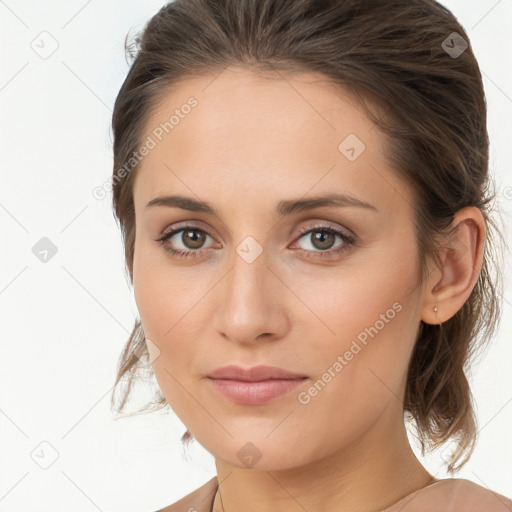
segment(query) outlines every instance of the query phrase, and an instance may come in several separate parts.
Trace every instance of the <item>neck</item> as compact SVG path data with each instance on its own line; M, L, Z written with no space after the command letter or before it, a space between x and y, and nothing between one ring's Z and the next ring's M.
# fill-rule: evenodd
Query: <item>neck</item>
M382 425L386 424L386 412L361 437L335 452L304 465L285 469L271 470L246 469L231 465L222 460L216 459L216 465L219 488L213 507L213 512L233 512L239 510L246 512L273 512L277 509L283 512L297 512L305 510L320 510L370 512L378 512L392 505L405 496L431 483L433 478L418 461L410 446L402 417L397 425L387 429L387 436L382 430ZM323 440L319 439L319 450Z

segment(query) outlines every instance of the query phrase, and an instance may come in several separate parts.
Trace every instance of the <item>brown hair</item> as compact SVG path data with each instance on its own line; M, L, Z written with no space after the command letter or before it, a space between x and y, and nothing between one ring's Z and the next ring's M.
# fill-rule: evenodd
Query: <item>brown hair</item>
M470 362L492 337L501 317L501 265L496 266L496 278L492 278L490 264L503 254L497 251L495 235L503 236L490 216L490 204L496 195L489 192L487 114L481 74L466 33L449 10L432 0L176 0L160 8L131 46L125 41L126 50L134 60L115 102L112 123L114 142L113 207L122 230L128 274L132 283L135 231L133 184L138 165L127 173L117 173L141 145L144 127L153 107L180 79L220 72L229 65L257 71L318 72L353 94L367 115L387 137L387 156L392 167L414 190L415 227L421 268L418 284L428 276L427 259L431 255L436 263L457 211L466 206L477 206L484 216L487 229L482 267L476 284L464 305L453 317L438 326L421 322L409 367L403 409L413 423L424 454L426 443L431 450L454 438L458 443L447 468L452 473L459 470L470 459L477 437L473 400L466 374ZM117 378L111 400L113 407L118 386L125 383L117 411L123 411L138 371L152 374L141 324L138 319L119 361ZM137 412L169 407L160 391L158 398ZM463 50L461 54L450 53L450 48ZM192 439L188 429L182 440Z

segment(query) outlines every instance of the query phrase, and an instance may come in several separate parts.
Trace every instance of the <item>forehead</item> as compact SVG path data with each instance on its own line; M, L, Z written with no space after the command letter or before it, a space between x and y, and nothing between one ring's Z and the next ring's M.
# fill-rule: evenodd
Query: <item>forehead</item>
M140 209L151 199L163 193L179 193L204 199L215 199L220 207L230 204L254 209L253 198L257 196L259 208L268 200L272 205L281 199L336 191L350 193L374 204L387 201L396 207L397 200L408 194L402 182L389 169L383 155L385 138L363 113L347 92L331 83L324 77L313 73L291 74L280 72L264 76L246 70L229 68L220 73L193 78L179 82L156 103L147 120L142 140L153 139L154 146L140 163L134 188L136 209Z

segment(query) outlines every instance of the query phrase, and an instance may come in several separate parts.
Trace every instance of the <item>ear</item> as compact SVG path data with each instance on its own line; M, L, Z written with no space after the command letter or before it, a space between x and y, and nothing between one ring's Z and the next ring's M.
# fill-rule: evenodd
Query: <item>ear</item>
M430 273L424 290L423 303L421 311L421 320L429 324L439 324L454 316L464 304L470 295L478 279L483 260L484 245L486 233L485 219L478 208L472 206L463 208L456 213L452 225L455 231L446 240L445 247L440 256L441 266L436 265L434 271Z

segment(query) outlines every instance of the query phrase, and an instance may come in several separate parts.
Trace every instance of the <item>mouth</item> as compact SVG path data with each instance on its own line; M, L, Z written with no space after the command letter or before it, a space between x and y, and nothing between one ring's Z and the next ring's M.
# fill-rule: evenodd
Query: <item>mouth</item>
M226 379L250 382L256 382L266 380L283 380L303 378L308 377L305 375L296 373L274 366L268 366L262 365L245 368L235 365L227 365L210 372L207 376L214 379Z
M290 379L274 379L258 381L253 382L228 379L214 379L208 378L214 388L219 392L234 402L239 404L252 405L260 405L268 402L291 391L305 382L308 378Z
M252 405L259 405L267 403L290 392L305 382L309 377L288 371L278 367L258 366L246 369L238 366L230 365L211 372L207 377L213 388L222 395L237 404Z

